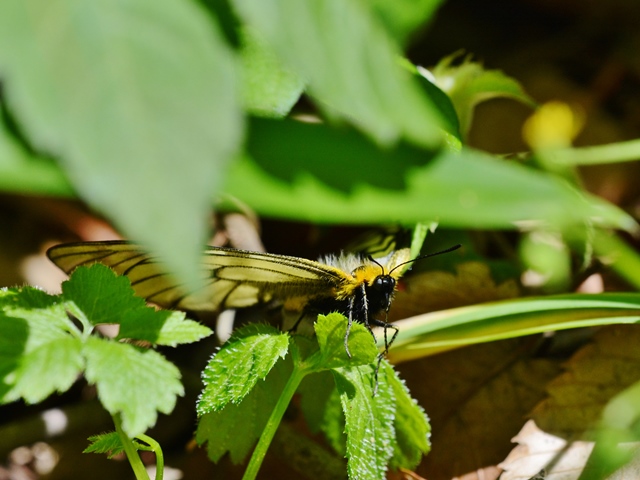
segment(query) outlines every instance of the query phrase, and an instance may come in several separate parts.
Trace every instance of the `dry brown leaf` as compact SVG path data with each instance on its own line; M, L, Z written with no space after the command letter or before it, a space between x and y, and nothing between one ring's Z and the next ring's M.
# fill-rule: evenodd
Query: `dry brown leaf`
M517 297L520 293L515 280L509 280L497 285L492 278L489 267L485 263L472 261L456 265L456 274L443 271L430 271L407 276L403 283L403 289L397 292L390 314L394 320L409 317L427 312L497 300Z
M512 440L519 444L512 450L504 461L499 465L504 471L501 480L528 480L538 475L545 480L574 480L578 479L594 446L592 442L576 441L570 443L564 439L545 432L539 429L533 420L528 420L522 429Z
M500 468L493 466L483 468L478 470L458 477L453 478L452 480L496 480L500 475L502 471Z
M511 448L511 437L521 428L524 417L543 396L546 384L559 373L560 366L551 360L529 358L536 344L535 336L471 346L403 364L398 367L410 390L430 416L432 425L432 450L415 472L430 480L448 480L457 475L472 473L484 467L495 465L504 458Z
M592 342L580 349L565 365L566 370L548 385L548 398L535 407L531 415L541 429L567 438L574 438L594 425L599 419L603 408L613 396L640 379L640 325L614 325L602 328L593 338Z

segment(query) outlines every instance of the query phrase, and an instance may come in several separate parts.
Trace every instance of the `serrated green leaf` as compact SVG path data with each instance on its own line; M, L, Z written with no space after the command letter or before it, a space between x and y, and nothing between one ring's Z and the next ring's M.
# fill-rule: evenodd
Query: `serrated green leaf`
M371 334L362 324L353 322L349 334L348 341L351 357L348 356L345 347L345 337L348 319L339 313L332 313L328 315L319 315L314 327L320 349L318 356L314 360L321 369L331 369L341 367L372 364L377 356L378 352Z
M77 328L69 318L66 312L65 305L59 296L52 296L39 289L29 286L5 290L0 297L0 308L10 316L25 319L31 327L30 336L30 345L35 346L51 338L57 338L61 330L77 335L80 333Z
M272 117L284 117L298 100L304 88L304 83L294 72L285 68L267 43L262 40L256 32L245 26L241 31L242 41L242 47L240 52L243 72L243 99L245 108L248 112L259 116Z
M428 416L412 397L403 380L398 377L397 373L386 360L382 360L379 376L385 376L393 391L393 396L395 400L395 415L394 422L395 438L393 442L393 455L389 464L390 468L396 469L401 467L411 470L417 466L424 455L428 453L431 447L429 438L431 433L431 429Z
M211 410L200 417L196 437L197 444L201 445L206 442L209 457L215 462L228 452L233 463L239 463L245 458L262 433L286 383L291 374L292 368L291 362L286 360L278 363L269 372L264 382L257 382L252 390L238 403L228 403L219 411Z
M76 269L68 280L62 283L63 298L74 303L79 310L71 313L82 315L91 325L106 324L119 324L125 316L135 315L137 311L147 309L145 302L142 298L135 296L129 280L126 276L118 276L112 269L100 264L96 264L88 267L81 267Z
M64 332L60 332L60 337L42 344L21 356L18 367L12 375L15 379L11 389L5 397L5 401L11 401L20 398L31 404L40 402L50 395L55 392L63 392L69 389L81 373L84 361L81 354L82 346L81 340L70 336Z
M423 146L433 146L441 140L437 113L410 74L398 65L399 49L380 24L367 3L354 0L319 0L312 2L301 2L297 0L234 0L232 4L246 23L257 30L288 65L308 83L310 93L319 99L319 106L333 115L339 114L348 121L352 122L380 143L388 144L404 138Z
M197 408L198 415L220 410L230 402L238 403L252 390L259 380L264 379L279 359L286 356L289 346L289 335L267 325L250 325L237 331L213 357L203 372L203 380L205 387L198 401Z
M0 296L0 359L0 397L4 403L22 398L29 403L39 402L55 391L63 392L67 390L80 374L83 362L80 353L80 333L67 316L63 302L57 297L49 295L42 291L31 287L4 290Z
M380 376L377 395L373 397L374 368L370 366L361 366L353 368L340 368L333 371L337 389L340 394L340 398L345 419L345 430L347 438L346 454L348 461L348 471L350 480L362 479L367 480L386 478L387 464L393 452L394 432L393 428L394 420L395 400L393 394L393 389L387 381L386 376Z
M193 2L140 0L114 2L102 0L88 4L82 0L53 0L44 4L37 0L7 0L0 3L0 61L4 98L32 145L59 158L76 190L95 208L109 213L116 224L132 238L137 238L161 256L180 279L198 279L198 261L211 199L220 180L220 173L237 148L242 129L236 91L237 83L232 55L204 11Z
M175 346L180 344L193 343L212 334L212 330L196 321L186 319L184 312L162 310L158 311L146 307L135 316L126 315L120 323L118 339L128 339L145 340L155 345Z
M92 443L82 452L85 453L89 453L108 454L108 458L111 458L123 452L124 448L121 442L120 437L115 431L92 436L87 439Z
M122 428L129 437L136 436L155 424L158 411L167 414L173 410L178 395L184 395L184 390L180 380L180 371L156 351L150 350L141 350L131 345L89 336L82 351L86 359L86 379L96 385L99 398L104 407L113 415L120 413L122 418Z

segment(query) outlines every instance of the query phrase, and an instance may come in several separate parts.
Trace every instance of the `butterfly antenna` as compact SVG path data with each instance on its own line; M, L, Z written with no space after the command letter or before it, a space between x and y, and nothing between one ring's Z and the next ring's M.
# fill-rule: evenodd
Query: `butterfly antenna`
M458 249L463 245L458 244L444 250L419 256L413 259L399 264L394 267L389 273L390 274L395 270L400 267L407 264L411 263L427 258L447 253L454 251Z
M385 274L384 267L378 262L370 255L368 255L367 258L372 262L379 266L381 268L382 274L383 275Z

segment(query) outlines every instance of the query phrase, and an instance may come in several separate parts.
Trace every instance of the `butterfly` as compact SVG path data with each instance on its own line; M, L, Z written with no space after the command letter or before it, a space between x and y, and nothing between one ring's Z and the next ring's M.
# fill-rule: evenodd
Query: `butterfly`
M297 324L305 315L336 311L345 315L348 320L344 343L349 356L348 338L352 322L363 323L376 340L372 327L383 327L386 353L398 334L398 327L376 317L382 313L388 314L399 277L404 273L402 267L417 260L458 249L460 245L438 252L410 259L410 249L402 248L379 259L351 254L331 255L316 261L289 256L210 246L205 248L201 261L203 286L194 291L177 282L163 267L159 259L147 253L137 244L125 241L106 241L63 244L50 248L47 253L50 260L68 274L80 266L100 263L110 267L117 273L128 277L136 294L161 307L182 310L219 312L226 309L243 308L276 301L282 303L285 310L301 312ZM389 329L395 330L390 340L387 335Z

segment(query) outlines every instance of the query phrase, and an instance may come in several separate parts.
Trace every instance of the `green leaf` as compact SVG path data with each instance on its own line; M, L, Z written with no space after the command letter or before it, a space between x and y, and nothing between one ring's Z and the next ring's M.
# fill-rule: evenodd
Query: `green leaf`
M323 369L331 369L348 366L368 365L374 362L378 354L372 335L362 324L354 322L349 333L348 341L351 358L347 354L344 343L347 325L347 319L344 315L337 313L332 313L328 315L319 315L314 327L320 349L319 353L314 359L314 364Z
M208 455L215 463L228 452L233 463L240 463L247 455L262 433L292 371L291 362L286 360L278 363L269 371L264 381L256 383L253 389L245 395L239 403L228 403L219 411L211 410L200 417L195 441L200 445L208 441ZM238 383L242 383L245 376L241 375L238 379ZM234 389L238 386L227 384ZM226 387L220 384L221 389Z
M396 0L392 1L384 0L369 0L374 12L390 34L402 44L406 42L411 33L424 24L432 17L436 10L444 0Z
M141 311L150 310L143 299L135 295L129 280L126 276L118 276L112 269L100 264L95 264L88 267L81 267L75 270L69 279L62 284L63 297L77 307L72 313L76 314L81 320L86 320L90 325L107 324L119 324L124 318L134 316Z
M155 424L158 411L167 414L173 410L177 395L183 395L184 391L178 369L161 355L153 350L141 350L131 345L89 336L82 351L86 359L86 379L97 386L98 396L105 409L113 415L120 413L122 417L122 428L130 438L136 436Z
M327 126L260 119L252 123L247 147L250 156L234 164L229 172L226 191L255 208L259 214L325 223L374 224L396 223L411 224L438 219L441 226L460 228L513 228L524 222L547 222L558 228L582 228L593 223L631 230L638 228L635 220L618 208L594 197L586 196L558 177L470 149L464 149L460 152L442 152L435 157L420 150L402 144L395 149L379 150L353 131L331 129Z
M31 153L12 136L3 120L0 117L0 190L7 192L42 195L69 196L73 194L73 190L59 168L51 161Z
M342 456L346 456L347 449L346 445L345 422L345 416L343 412L340 394L339 390L335 386L335 379L334 382L334 387L329 397L325 407L321 429L333 449Z
M37 288L27 286L25 287L4 290L0 296L0 307L5 312L13 317L25 319L30 326L30 345L34 346L58 337L61 330L77 335L80 333L77 328L69 318L66 312L65 305L59 296L52 296Z
M108 458L112 458L124 451L120 437L115 431L101 434L88 437L88 439L91 443L82 453L89 453L108 454Z
M198 401L197 411L200 416L213 411L218 411L230 403L238 403L251 391L258 382L266 377L279 359L285 357L289 348L289 335L267 325L251 325L237 331L232 336L214 356L206 367L203 373L203 380L205 387Z
M605 293L601 294L578 294L560 295L535 298L523 298L450 309L417 316L394 323L400 330L389 356L394 363L422 357L460 346L571 328L588 327L611 324L636 323L640 321L640 295L636 293Z
M387 381L386 376L380 376L377 395L373 396L374 371L373 367L367 365L353 368L342 368L333 370L334 377L345 417L345 430L347 437L346 455L348 460L348 471L350 480L363 479L386 479L387 464L393 452L394 424L394 414L395 402L391 385Z
M309 3L296 0L233 0L232 4L246 23L257 30L288 65L308 83L310 93L319 100L318 104L330 114L342 116L382 144L388 144L403 138L422 146L433 146L441 140L437 114L427 98L421 92L411 74L400 67L398 62L399 50L379 23L366 3L355 0L317 0Z
M412 65L412 69L416 74L423 89L427 93L438 110L443 119L443 129L461 142L460 122L454 105L451 99L439 86L435 84L435 79L431 74L427 75L428 71L420 67L417 68ZM455 150L459 150L459 145Z
M246 27L241 30L242 36L242 43L241 56L243 72L243 96L245 109L250 113L260 116L271 117L282 117L286 115L297 101L302 93L304 84L298 76L290 70L286 69L267 43L262 40L257 33Z
M427 454L431 447L429 439L431 431L428 417L423 409L411 396L403 380L399 378L397 373L386 360L382 361L379 376L386 376L386 380L391 386L395 400L395 417L394 421L395 439L393 443L394 452L390 464L390 468L396 469L401 467L412 470L420 463L422 456Z
M96 209L107 212L122 231L159 254L181 279L196 279L201 245L204 239L211 198L220 182L221 171L236 150L242 133L232 55L215 30L215 25L194 2L140 0L124 1L101 0L88 4L82 0L54 0L44 3L37 0L7 0L0 3L0 61L4 98L28 139L39 150L54 155L59 159L76 191Z
M0 401L5 402L15 380L13 373L19 367L29 336L29 326L26 320L7 316L4 312L0 312Z
M186 320L183 312L156 310L147 306L143 299L136 296L127 276L119 276L112 270L102 264L95 264L88 267L79 267L72 274L69 280L62 284L63 296L69 302L72 313L88 325L107 324L120 324L118 339L126 339L145 340L155 345L164 345L175 346L179 344L195 342L213 333L209 328L194 321Z
M331 374L329 371L322 371L308 376L303 379L298 389L300 396L300 408L305 418L307 425L312 433L316 433L323 430L323 424L327 421L326 412L329 407L330 397L335 394L335 383ZM338 399L337 403L339 416L343 419ZM344 432L344 422L342 419L342 426L339 430L340 435Z
M517 81L498 70L487 70L479 63L473 62L467 56L459 66L453 66L453 61L460 56L459 52L442 59L431 71L437 85L448 94L455 107L458 114L461 131L465 137L470 128L475 107L481 102L495 98L510 98L521 102L533 108L536 104L532 98L525 93Z
M83 368L83 359L81 354L82 344L80 339L71 337L64 332L60 332L60 337L43 344L24 353L19 360L19 366L13 373L15 380L10 391L4 400L10 401L22 398L28 403L37 403L43 400L56 391L65 393L78 378Z
M161 310L157 311L146 307L135 316L126 315L120 323L118 339L128 339L145 340L155 345L162 345L173 346L195 342L212 334L212 330L198 322L186 319L183 312Z
M80 333L67 316L63 302L57 297L49 295L42 291L31 287L4 290L0 296L0 352L0 375L3 379L3 383L0 387L0 396L3 402L7 402L22 398L28 403L35 403L41 401L54 392L64 392L73 384L82 370L83 362L80 352L81 348Z

